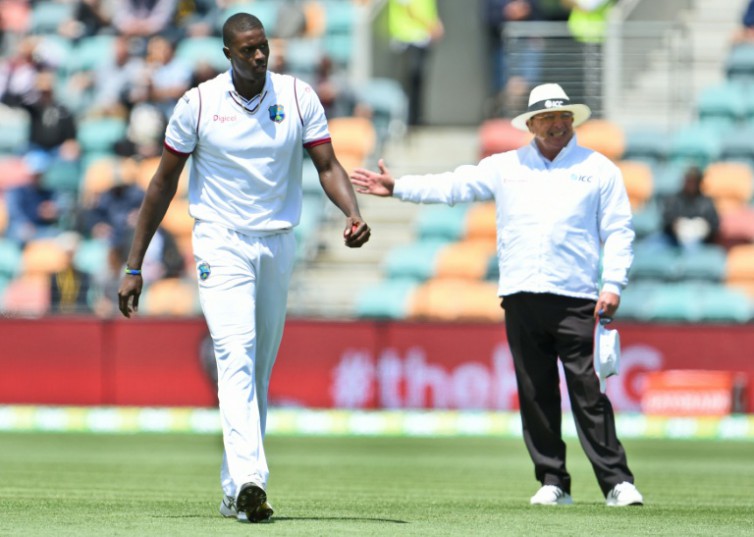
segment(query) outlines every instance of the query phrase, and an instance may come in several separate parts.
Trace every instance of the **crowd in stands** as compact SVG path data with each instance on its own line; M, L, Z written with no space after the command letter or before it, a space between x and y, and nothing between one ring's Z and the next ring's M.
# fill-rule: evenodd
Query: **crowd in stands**
M222 50L221 26L228 16L240 10L256 14L265 26L273 54L271 70L294 75L310 83L321 97L329 119L357 117L377 121L380 111L359 99L361 94L351 86L347 75L357 0L0 0L0 257L0 313L38 316L49 312L115 315L116 290L139 206L162 150L164 130L174 105L187 89L218 74L229 66ZM144 263L145 305L153 313L199 313L194 300L187 311L178 311L170 296L159 306L157 290L165 279L189 280L194 277L190 240L191 221L187 213L186 176ZM322 203L321 189L305 185L305 190L313 196L304 212L317 215L317 205ZM311 226L302 225L297 232L304 239ZM365 152L357 146L356 165ZM346 129L342 136L347 139L354 135Z

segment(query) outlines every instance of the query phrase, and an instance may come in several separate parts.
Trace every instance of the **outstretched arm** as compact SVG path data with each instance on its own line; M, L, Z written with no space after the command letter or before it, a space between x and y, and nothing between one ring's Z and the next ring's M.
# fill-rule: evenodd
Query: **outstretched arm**
M175 194L180 176L188 157L176 155L169 151L164 150L159 166L150 182L139 212L133 240L127 260L127 267L131 269L141 269L144 256L150 242L165 214L171 201ZM143 285L143 280L140 274L123 276L118 293L120 310L125 317L130 317L133 312L138 311L138 304Z
M362 168L356 168L351 175L351 182L355 187L357 192L384 197L392 196L394 188L395 181L389 170L385 165L383 159L378 160L379 173Z
M360 247L369 240L371 231L361 216L353 188L349 182L347 174L335 156L332 144L324 143L307 149L319 174L320 182L329 199L346 215L346 226L343 234L346 246L353 248Z

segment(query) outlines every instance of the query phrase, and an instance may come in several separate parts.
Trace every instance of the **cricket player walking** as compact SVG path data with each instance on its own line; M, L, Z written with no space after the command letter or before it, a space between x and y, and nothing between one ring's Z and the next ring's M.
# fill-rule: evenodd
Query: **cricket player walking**
M328 197L345 215L344 243L347 247L358 248L369 240L370 229L361 217L352 185L334 153L322 104L309 85L291 76L268 72L269 45L263 25L256 16L241 12L230 17L223 26L224 55L230 60L230 70L188 91L174 108L166 131L164 152L141 207L119 294L119 309L128 318L137 310L143 284L141 268L145 253L175 193L181 173L190 155L189 212L194 219L193 242L200 302L212 338L218 369L218 394L225 450L221 470L221 483L224 495L220 508L221 515L257 522L269 519L274 513L265 493L269 476L264 447L268 385L284 327L288 288L295 258L295 238L292 230L299 222L302 205L302 147L306 149L318 171L320 181Z

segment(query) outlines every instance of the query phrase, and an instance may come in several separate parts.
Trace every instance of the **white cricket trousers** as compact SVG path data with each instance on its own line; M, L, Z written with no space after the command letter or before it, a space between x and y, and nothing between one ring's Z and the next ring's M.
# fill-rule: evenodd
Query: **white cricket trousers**
M255 235L237 232L212 223L197 221L194 227L193 238L200 302L213 343L218 372L218 397L224 444L224 453L221 471L221 483L224 494L234 497L242 484L252 481L266 488L269 472L263 445L266 423L268 389L271 373L284 330L288 287L295 259L296 240L292 231Z

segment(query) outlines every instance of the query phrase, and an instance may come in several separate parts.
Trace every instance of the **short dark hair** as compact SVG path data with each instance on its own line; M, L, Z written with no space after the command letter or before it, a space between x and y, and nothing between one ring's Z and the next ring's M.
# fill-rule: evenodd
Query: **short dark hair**
M264 29L262 22L255 16L248 13L236 13L227 19L223 26L222 33L224 46L229 47L236 34L246 31L256 29Z

